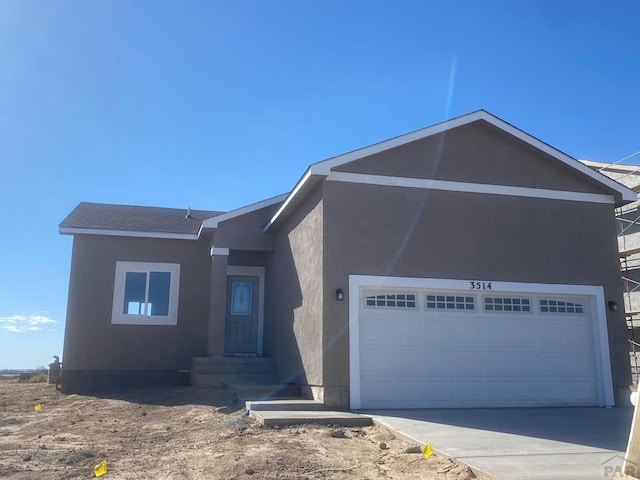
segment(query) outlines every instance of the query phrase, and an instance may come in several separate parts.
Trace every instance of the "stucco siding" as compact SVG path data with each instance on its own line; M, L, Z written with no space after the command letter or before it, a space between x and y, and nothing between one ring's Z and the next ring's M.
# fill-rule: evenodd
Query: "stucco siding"
M282 381L295 382L312 385L322 385L323 361L322 343L323 255L322 233L323 213L322 189L317 189L277 231L274 253L270 256L266 271L266 312L265 325L267 354L271 355L276 359Z
M614 213L612 205L539 199L375 186L326 181L324 185L324 286L326 293L342 287L347 297L348 274L379 275L562 284L603 285L606 299L622 304L622 290L617 253ZM348 305L348 301L339 302L327 295L324 304L325 330L324 334L325 352L324 382L330 385L348 385ZM614 385L630 385L630 375L624 315L621 308L619 312L607 312L608 326Z
M257 250L268 251L273 250L274 245L272 232L263 233L263 228L280 205L276 204L221 222L215 230L214 239L214 243L215 247L231 248L239 250Z
M548 189L593 193L613 193L603 191L603 187L592 180L522 141L511 136L484 121L478 121L398 147L334 168L335 171L416 178L424 178L451 181Z
M209 278L210 274L209 237L196 241L149 239L101 236L75 235L73 246L68 307L63 359L65 371L80 370L84 371L99 370L111 371L150 370L158 371L188 369L193 356L205 354L207 347L207 322L209 307ZM116 261L179 263L181 268L177 326L112 325L111 321Z

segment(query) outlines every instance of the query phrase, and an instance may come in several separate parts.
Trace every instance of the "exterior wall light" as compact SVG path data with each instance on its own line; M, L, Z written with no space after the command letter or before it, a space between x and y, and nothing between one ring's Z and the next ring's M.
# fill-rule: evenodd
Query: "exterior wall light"
M344 294L342 289L337 289L336 292L336 300L339 301L343 301L344 299Z
M618 304L614 301L608 301L608 303L609 311L613 312L617 312L618 310Z

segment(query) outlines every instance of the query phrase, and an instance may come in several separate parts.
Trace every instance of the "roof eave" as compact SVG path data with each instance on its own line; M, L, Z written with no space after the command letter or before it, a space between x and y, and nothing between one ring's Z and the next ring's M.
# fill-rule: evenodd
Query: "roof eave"
M159 232L137 231L88 228L68 227L60 226L59 229L59 233L63 235L74 235L78 234L89 235L116 236L126 237L149 238L183 240L198 240L199 236L199 233L193 234L169 232Z
M274 197L227 212L204 220L202 224L202 228L217 228L220 223L255 211L277 204L283 201L287 198L287 193Z
M329 175L329 170L317 166L318 164L309 167L298 181L290 193L286 197L279 208L274 214L263 228L263 232L265 232L280 219L284 217L288 211L295 208L296 202L302 198L306 192Z

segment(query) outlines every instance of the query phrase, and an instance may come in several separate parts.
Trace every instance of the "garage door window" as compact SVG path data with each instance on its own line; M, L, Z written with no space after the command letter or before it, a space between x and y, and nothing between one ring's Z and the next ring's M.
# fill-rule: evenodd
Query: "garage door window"
M366 306L369 307L396 308L416 309L416 294L381 294L379 295L370 295L366 296Z
M524 298L498 297L484 297L484 309L488 312L516 312L527 313L531 312L531 303L530 299Z
M578 303L564 301L549 299L540 299L540 313L555 313L576 314L580 314L584 313L584 307L582 304Z
M426 306L427 310L458 311L475 311L475 301L474 297L462 296L438 295L428 295L426 297Z

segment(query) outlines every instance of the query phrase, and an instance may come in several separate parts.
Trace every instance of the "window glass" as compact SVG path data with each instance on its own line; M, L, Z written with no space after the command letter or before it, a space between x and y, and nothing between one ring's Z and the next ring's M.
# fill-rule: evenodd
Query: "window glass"
M146 279L146 273L140 272L126 272L123 313L131 315L145 315L145 301Z
M474 297L462 296L456 296L434 295L428 294L426 297L426 306L427 310L471 311L475 310L475 301Z
M233 281L231 285L231 315L251 315L252 311L253 285L251 282Z
M169 312L170 286L171 280L171 272L150 272L149 279L148 310L147 308L148 315L161 316L166 316Z
M370 295L366 296L366 306L375 307L410 309L416 309L416 298L415 294L387 294L385 295Z
M129 325L176 325L178 313L180 274L180 264L152 262L136 262L116 261L111 321L112 324Z
M531 308L530 299L524 298L484 297L484 307L485 311L524 312L531 312Z
M539 303L541 313L557 313L580 314L584 314L584 308L583 304L558 300L550 299L541 299Z

